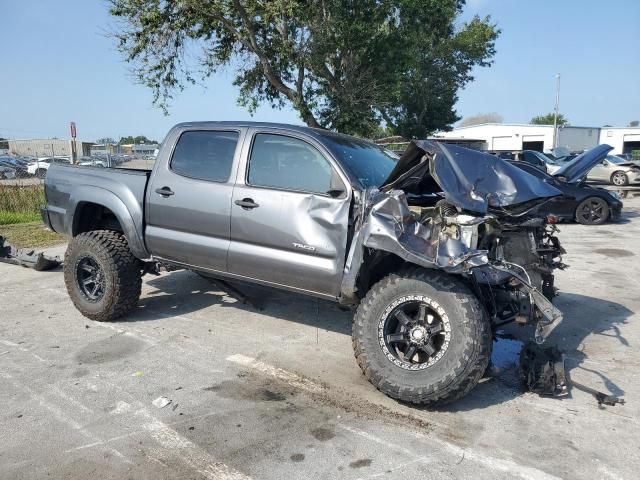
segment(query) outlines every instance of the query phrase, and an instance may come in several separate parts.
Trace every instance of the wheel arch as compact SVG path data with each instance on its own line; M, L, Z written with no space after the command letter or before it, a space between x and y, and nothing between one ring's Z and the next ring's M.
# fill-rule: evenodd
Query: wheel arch
M126 238L131 252L138 258L142 260L150 257L142 237L142 212L140 207L138 212L132 213L122 200L110 191L97 187L86 188L80 187L74 190L72 196L69 200L69 210L74 214L66 216L65 230L70 236L74 237L81 233L93 230L108 229L122 232Z
M629 178L628 173L622 170L617 170L613 172L610 177L610 182L615 185L613 178L618 174L622 174L626 177L626 181L625 184L628 184L629 182Z

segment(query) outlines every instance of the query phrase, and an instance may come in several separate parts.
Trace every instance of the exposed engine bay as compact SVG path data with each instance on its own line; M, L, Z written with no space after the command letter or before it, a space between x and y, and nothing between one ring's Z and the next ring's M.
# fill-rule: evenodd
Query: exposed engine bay
M536 325L535 340L540 344L562 319L562 313L551 303L555 294L553 270L564 267L561 256L564 252L556 235L557 228L546 219L535 214L535 207L560 193L555 188L499 159L488 159L486 154L428 142L413 142L398 163L398 175L379 189L368 190L359 202L355 218L355 232L347 260L342 288L343 296L348 299L357 296L360 273L377 252L389 252L410 263L462 276L475 291L494 327L513 321Z

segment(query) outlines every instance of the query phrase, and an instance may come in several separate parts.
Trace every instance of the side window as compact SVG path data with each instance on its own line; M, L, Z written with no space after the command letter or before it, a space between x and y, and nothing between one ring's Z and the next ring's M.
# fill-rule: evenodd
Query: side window
M229 179L234 156L239 136L238 132L222 131L188 131L181 134L174 151L170 165L171 170L178 174L188 177L210 181L224 182Z
M280 135L266 134L257 134L254 139L249 164L249 170L247 178L249 184L255 186L271 187L290 190L324 194L333 189L345 189L326 158L315 148L304 141L294 138Z

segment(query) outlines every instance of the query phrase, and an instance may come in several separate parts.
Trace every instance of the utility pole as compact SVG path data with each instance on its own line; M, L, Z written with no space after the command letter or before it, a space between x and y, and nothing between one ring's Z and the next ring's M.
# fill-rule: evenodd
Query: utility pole
M554 115L554 121L553 144L553 149L557 148L558 138L558 121L559 109L560 87L560 75L559 72L556 76L556 95Z

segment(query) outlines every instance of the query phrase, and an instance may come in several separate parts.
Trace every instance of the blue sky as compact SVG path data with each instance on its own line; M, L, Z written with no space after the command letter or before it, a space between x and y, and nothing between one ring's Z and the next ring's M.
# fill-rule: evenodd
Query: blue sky
M112 40L104 34L115 26L108 14L108 4L101 0L0 0L0 136L15 138L68 136L68 122L77 122L79 138L90 140L105 136L144 135L160 140L171 125L181 121L251 119L249 113L236 105L237 89L231 85L234 71L222 72L206 82L205 87L191 87L175 97L168 117L151 105L151 91L134 83ZM556 72L562 74L561 110L574 125L624 125L640 117L640 1L634 0L535 0L469 0L463 19L475 14L490 15L502 30L493 67L476 70L475 81L462 91L456 108L461 116L494 111L504 116L505 122L527 122L532 116L553 110ZM255 120L301 123L292 109L276 110L264 105L254 116Z

